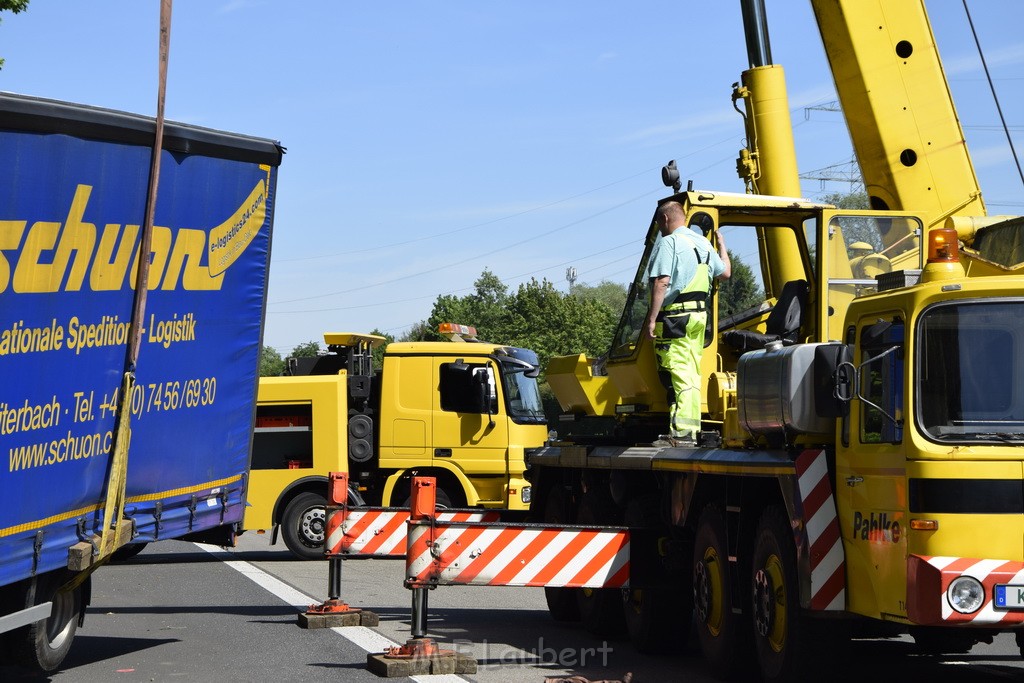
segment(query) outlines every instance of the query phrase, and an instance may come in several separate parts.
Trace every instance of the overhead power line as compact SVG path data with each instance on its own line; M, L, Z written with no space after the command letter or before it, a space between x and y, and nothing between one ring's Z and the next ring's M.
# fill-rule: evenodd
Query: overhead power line
M806 172L799 175L800 180L816 180L821 183L820 187L824 191L826 182L841 182L849 184L851 193L864 190L864 183L859 166L855 157L851 157L848 161L842 162Z

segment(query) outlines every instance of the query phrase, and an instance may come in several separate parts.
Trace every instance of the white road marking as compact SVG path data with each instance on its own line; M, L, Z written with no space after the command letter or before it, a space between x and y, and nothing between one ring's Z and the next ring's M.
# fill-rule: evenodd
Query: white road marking
M232 559L233 555L214 545L195 543L196 546L223 561L225 565L239 572L262 588L300 611L304 612L312 605L318 604L318 600L296 589L246 561ZM351 627L337 627L330 629L368 653L375 654L380 653L391 647L396 647L400 645L368 627L355 626ZM469 683L466 679L454 674L412 676L408 679L419 683Z

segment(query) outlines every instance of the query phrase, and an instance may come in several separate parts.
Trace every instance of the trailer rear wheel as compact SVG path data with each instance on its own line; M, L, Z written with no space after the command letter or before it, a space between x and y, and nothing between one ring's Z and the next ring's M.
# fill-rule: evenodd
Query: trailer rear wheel
M809 636L801 612L795 547L788 517L780 507L774 506L763 511L758 524L752 560L752 608L755 648L761 673L765 681L798 680L801 676L811 673L807 667L811 664L814 652L808 641Z
M702 651L716 677L726 679L735 677L739 670L741 661L738 657L740 638L740 623L733 611L734 601L728 563L728 551L725 519L720 508L709 504L702 512L698 522L694 547L693 569L694 603L698 636Z
M299 558L306 560L324 558L324 542L326 526L325 497L311 492L304 492L295 497L286 507L281 523L283 540L290 551Z
M626 629L621 588L581 588L576 595L582 624L587 631L599 637L611 637L623 634ZM579 524L588 525L604 525L616 523L614 513L615 505L608 494L596 488L581 495L576 517Z
M544 592L549 612L553 619L561 622L578 621L580 617L577 595L581 590L577 588L555 588L545 587ZM561 487L556 487L550 491L544 506L544 522L555 524L567 524L572 523L573 519L571 498L569 492Z
M49 672L57 669L71 648L82 610L83 585L64 591L59 590L71 577L70 573L58 571L35 577L33 587L30 581L23 607L28 608L48 601L52 602L50 617L10 633L8 640L12 647L13 660L22 666Z

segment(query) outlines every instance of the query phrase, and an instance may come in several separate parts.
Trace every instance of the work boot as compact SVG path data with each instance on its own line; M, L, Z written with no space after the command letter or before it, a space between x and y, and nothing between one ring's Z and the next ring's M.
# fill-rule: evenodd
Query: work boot
M692 437L685 437L666 435L659 435L658 439L652 443L652 446L660 448L676 447L681 448L696 448L696 443Z

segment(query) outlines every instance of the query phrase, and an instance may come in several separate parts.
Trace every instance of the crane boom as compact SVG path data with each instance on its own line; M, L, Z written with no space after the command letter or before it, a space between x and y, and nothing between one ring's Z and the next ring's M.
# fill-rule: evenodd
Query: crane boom
M811 0L811 2L873 210L913 210L927 216L931 227L951 216L982 216L986 213L977 179L922 0Z

